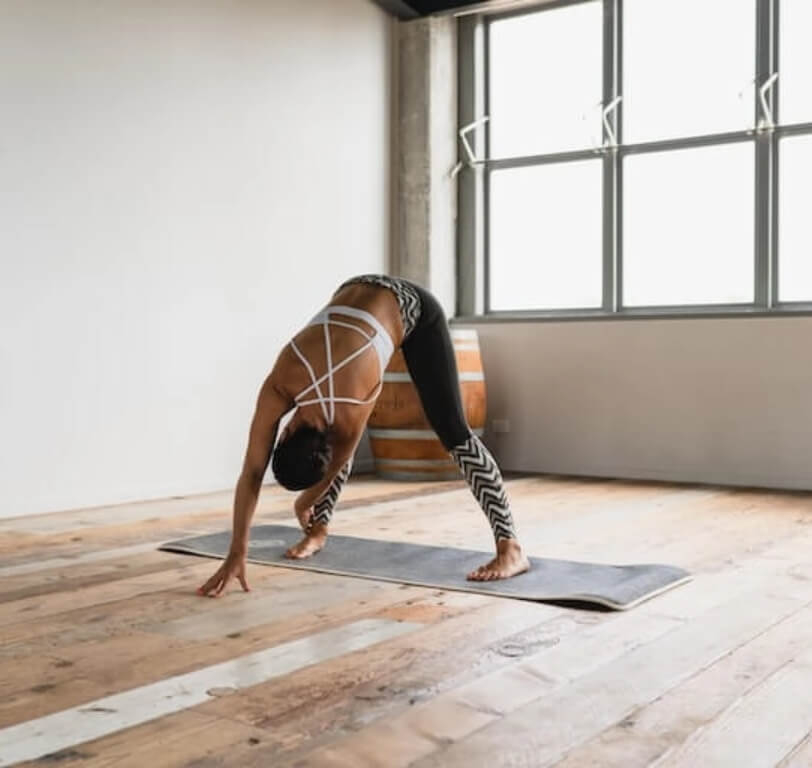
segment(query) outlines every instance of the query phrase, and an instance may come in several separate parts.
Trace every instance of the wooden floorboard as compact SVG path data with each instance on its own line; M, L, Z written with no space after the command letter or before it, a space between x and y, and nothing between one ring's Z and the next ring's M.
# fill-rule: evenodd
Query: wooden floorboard
M745 768L776 764L788 754L808 732L812 718L812 654L806 652L790 660L735 701L706 727L658 762L664 768L691 768L699 763L712 768L735 764ZM802 628L809 630L807 621Z
M623 690L627 676L634 678L622 665L639 662L638 655L656 651L658 640L664 644L663 657L670 662L669 650L686 642L686 633L698 633L695 642L702 642L702 623L715 616L711 609L737 592L733 579L727 582L717 580L715 587L706 588L691 605L694 621L687 621L685 615L677 619L641 610L611 616L566 638L566 642L542 650L517 664L514 670L525 674L518 688L510 668L482 678L472 686L458 688L448 695L458 703L493 715L494 722L541 696L549 707L536 715L530 713L523 722L509 718L492 734L484 733L469 743L464 741L455 749L434 750L437 765L461 765L474 760L477 754L486 754L497 750L496 744L514 739L527 745L524 754L516 748L507 753L504 764L542 764L543 748L534 738L541 738L548 749L552 745L546 740L560 736L561 722L555 710L579 704L592 708L605 688L614 682ZM357 750L363 750L367 736L377 742L379 729L387 730L390 725L384 721L346 739L341 745L333 745L318 755L319 761L343 763L359 757ZM752 600L752 592L739 593L736 603L714 621L724 627L730 615L738 615ZM594 673L599 681L574 701L570 701L574 683L589 686L588 676ZM412 748L404 741L401 750L405 766L418 757L408 751ZM658 675L652 683L660 681L667 664L657 658L652 664ZM776 608L771 584L763 605L767 612ZM616 706L623 701L622 692L612 689L607 705ZM590 713L579 725L595 727L595 713ZM414 718L414 713L406 712L399 716L409 722ZM765 580L770 574L758 564L757 570ZM615 668L621 670L616 681L612 678ZM760 628L763 619L755 618L755 626ZM690 657L685 663L685 668L692 669ZM791 608L801 599L791 598ZM645 672L645 668L637 676L639 680ZM655 602L647 605L654 611ZM534 685L528 676L536 677ZM576 733L578 726L569 725Z
M739 601L703 616L701 622L693 622L614 659L594 672L557 686L544 693L536 700L438 753L435 758L419 764L448 767L470 765L479 756L491 754L491 765L506 766L519 764L541 766L553 765L586 740L610 725L626 717L630 711L650 703L686 679L695 671L713 663L729 650L749 641L764 624L780 620L798 607L795 603L770 598L747 598L747 608Z
M808 649L812 630L812 610L808 607L793 614L710 666L697 672L690 678L649 704L631 711L619 721L568 754L565 759L556 764L557 768L580 768L599 765L609 768L623 768L629 765L647 765L664 764L695 733L703 732L728 709L735 706L772 675ZM771 720L775 712L762 710L762 715Z
M807 768L812 765L812 728L808 734L798 743L780 763L777 764L776 768Z
M812 634L812 495L752 490L530 476L508 483L514 512L526 549L536 555L612 563L665 561L694 570L696 580L625 613L602 613L257 566L248 567L252 591L214 600L197 597L193 589L215 570L216 562L155 551L161 540L228 528L230 493L0 521L0 729L370 618L419 625L417 630L74 747L31 766L292 766L546 766L562 768L660 766L812 767L812 667L808 639ZM471 495L460 483L411 485L365 479L349 483L333 532L377 538L488 549L491 535ZM291 522L291 495L275 488L263 494L257 521Z

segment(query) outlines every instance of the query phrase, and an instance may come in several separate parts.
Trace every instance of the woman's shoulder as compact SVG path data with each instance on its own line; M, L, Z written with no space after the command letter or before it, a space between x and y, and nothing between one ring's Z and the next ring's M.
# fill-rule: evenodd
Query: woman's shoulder
M290 341L280 350L263 386L271 387L281 396L292 401L296 395L296 390L306 377L306 373L300 369L301 367Z

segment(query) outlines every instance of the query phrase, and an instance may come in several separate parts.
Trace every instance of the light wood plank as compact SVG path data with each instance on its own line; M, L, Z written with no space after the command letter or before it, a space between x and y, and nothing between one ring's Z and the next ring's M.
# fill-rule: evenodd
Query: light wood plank
M31 597L37 597L58 592L70 594L87 587L196 565L190 558L170 557L151 545L147 548L131 548L129 555L114 554L71 565L55 565L45 571L23 573L0 578L0 604Z
M211 568L211 564L195 563L190 567L188 563L177 564L176 560L172 559L174 566L171 570L97 584L77 591L64 594L59 592L40 596L31 597L0 604L0 627L22 621L32 621L45 617L50 617L69 610L92 606L96 607L143 594L167 589L167 579L176 585L193 592L198 582Z
M281 621L259 611L253 612L253 626L197 641L125 627L120 634L107 634L69 644L64 642L50 649L52 654L28 656L22 665L17 658L0 664L0 678L4 679L4 689L9 695L0 705L0 724L5 725L44 715L79 704L87 699L83 688L69 685L77 678L97 683L101 687L94 698L150 683L266 647L270 644L280 644L323 630L366 618L390 618L395 621L403 617L384 615L381 609L390 609L397 595L412 602L420 598L415 590L404 591L388 585L338 601L323 610L312 612L303 601L297 612ZM204 606L201 618L220 611L233 612L232 604L248 604L248 600L216 601L190 597L195 604ZM411 617L415 621L428 618L423 611L419 619ZM31 690L31 680L38 680Z
M228 521L233 498L233 489L220 492L57 512L45 514L10 518L0 518L0 536L12 534L68 534L75 536L77 532L136 523L156 523L176 525L178 519L199 517L203 515L225 515ZM380 480L371 475L353 477L342 492L342 506L352 506L355 502L385 501L395 498L442 492L463 485L459 481L437 483L423 482L407 484ZM257 510L258 515L287 512L292 516L293 501L297 495L273 484L263 486Z
M397 639L254 687L246 691L82 745L84 765L261 766L312 765L318 755L336 765L378 759L403 741L430 765L450 739L457 747L469 745L548 696L557 699L576 731L554 735L568 752L560 757L606 768L600 761L602 741L607 767L624 746L630 759L656 759L701 727L712 726L737 696L747 697L789 659L798 641L768 610L757 609L751 639L736 647L742 635L729 634L726 650L710 664L697 636L686 644L693 655L633 678L633 698L607 671L634 669L645 648L661 647L675 632L700 625L724 605L771 599L801 605L809 595L812 495L549 477L514 480L507 485L525 547L535 554L607 562L668 561L697 570L697 580L622 615L577 613L560 608L390 585L368 597L359 593L326 601L309 573L250 567L251 597L236 593L219 602L194 597L192 590L217 564L185 558L153 584L128 586L129 577L148 576L155 553L137 549L168 538L229 527L230 493L216 501L151 502L116 518L115 508L58 514L49 519L0 521L0 599L14 620L0 628L0 680L10 680L15 691L0 701L0 722L11 724L230 659L366 616L429 623L412 638ZM337 533L490 550L490 531L473 498L461 483L440 488L353 480L346 489L332 529ZM257 520L291 522L291 495L263 493ZM801 739L783 765L800 768L811 747ZM514 748L514 734L508 731L498 749L508 746L517 765L536 756ZM596 714L572 698L585 695L595 705L598 730L577 730ZM491 763L492 744L470 752L471 764ZM665 694L648 701L637 684L649 691L666 686ZM358 754L345 751L345 738L359 742Z
M96 681L83 678L74 674L65 676L55 680L40 683L33 679L29 679L27 687L0 697L0 728L8 727L37 718L45 714L103 697L107 694L105 687Z
M157 635L162 624L186 617L198 616L204 622L216 622L211 614L232 610L235 605L267 594L284 593L292 585L301 584L295 573L277 569L262 569L261 578L252 578L252 592L248 594L236 592L218 600L200 597L186 588L173 588L170 583L165 590L124 599L99 606L91 606L40 619L29 624L19 623L4 628L1 636L5 642L0 648L0 666L18 664L21 659L46 656L72 659L72 649L95 646L100 654L104 654L103 644L118 637L138 636L142 632L155 630ZM234 645L239 642L260 642L262 637L296 634L317 623L340 622L343 616L371 613L384 606L417 594L417 590L398 592L399 586L387 585L392 591L382 591L379 598L362 595L357 599L342 600L323 610L311 612L304 602L298 615L290 615L285 622L266 623L262 614L257 612L255 628L231 631L225 635L226 644ZM304 584L316 585L331 578L320 574L314 574L315 578L304 579ZM213 638L210 644L217 645L219 638Z
M724 711L749 693L799 654L807 650L812 632L812 610L806 608L787 618L754 639L648 705L625 715L622 720L592 740L568 754L555 768L580 768L597 765L607 768L625 768L630 765L651 765L688 740L691 735L705 729ZM774 715L764 712L769 719Z
M0 758L0 766L9 766L17 762L35 759L184 709L188 709L218 696L220 690L237 690L255 685L272 678L288 674L297 669L325 661L412 631L417 625L381 620L365 620L199 670L86 703L80 706L0 730L0 743L4 744Z
M86 564L128 558L134 555L156 551L160 545L159 540L130 546L86 552L70 557L66 556L36 560L17 565L0 567L0 578L3 578L3 587L10 583L17 585L21 582L26 584L35 583L42 580L42 572L48 571L51 576L54 570L61 569L68 572L74 568ZM36 574L28 579L19 579L27 574ZM15 583L14 577L18 577Z
M775 768L809 768L812 764L812 729L798 745L796 745L793 749Z
M732 704L709 726L696 732L693 737L664 756L657 763L658 768L692 768L700 764L709 768L725 768L733 764L740 768L758 768L775 765L794 749L812 727L812 653L807 653L786 664L767 679Z
M274 742L273 735L265 731L225 719L207 718L193 711L169 716L106 738L81 745L78 749L85 755L80 763L83 768L190 768L190 762L197 768L206 768L208 756L218 750L226 751L236 758L243 749L247 754L261 746L272 746ZM193 744L194 762L189 760L190 746ZM213 768L216 763L208 762L209 767Z
M653 700L690 677L694 672L715 662L720 656L748 641L762 630L798 610L799 600L761 593L740 598L704 615L701 621L687 623L655 640L634 649L591 673L572 681L560 664L551 665L543 658L529 666L535 671L562 682L533 703L526 705L473 735L418 764L451 767L468 765L477 755L493 753L493 766L531 764L540 768L561 760L566 753L621 719L629 712Z
M285 744L286 758L294 762L304 758L315 744L333 739L338 734L356 731L371 719L399 711L456 686L484 672L510 663L514 659L501 651L508 645L511 654L517 643L527 642L531 645L551 643L580 626L557 609L548 609L549 620L538 624L540 614L514 602L485 599L479 608L443 620L412 635L355 654L323 670L305 670L288 678L257 687L228 701L224 700L205 705L203 711L265 728ZM277 746L272 755L262 749L253 751L244 766L281 764L282 754ZM474 595L450 594L441 600L470 600ZM213 756L227 762L227 754Z
M96 768L106 768L126 764L133 765L135 760L150 757L150 763L142 762L141 765L167 765L161 761L163 755L170 755L177 759L182 753L188 753L188 743L198 744L207 734L216 733L223 727L228 728L228 721L220 722L190 710L172 714L148 724L127 729L98 740L88 742L56 752L37 760L20 763L16 768L35 768L50 764L72 766L76 764Z
M5 697L0 704L0 727L4 727L80 705L89 700L98 698L193 668L201 655L192 643L184 641L172 640L149 634L135 632L125 636L60 648L58 655L30 657L21 665L18 659L3 663L0 669ZM87 686L93 686L93 695L87 696ZM182 664L183 659L189 659L188 666Z
M143 630L197 641L230 635L264 624L283 622L306 611L318 614L332 604L354 600L369 600L386 590L382 583L357 579L320 578L293 581L283 589L254 591L240 596L239 600L220 600L210 609L168 621L163 621L145 625Z
M517 666L503 668L487 675L487 667L479 667L478 674L468 678L470 682L458 679L444 689L435 689L433 698L426 703L398 709L390 698L386 707L371 711L369 716L377 718L376 722L349 737L327 745L313 752L293 755L289 758L291 764L301 759L317 764L323 759L331 764L362 759L369 751L366 740L377 744L384 734L392 734L391 726L398 723L398 732L419 736L420 731L416 721L432 720L432 709L437 706L440 712L457 706L490 715L511 712L527 702L535 700L547 690L563 684L562 675L572 680L610 663L615 658L684 624L686 619L698 617L729 601L732 595L745 593L756 584L770 583L776 574L789 570L789 563L780 555L797 550L797 542L773 547L766 556L753 558L745 578L738 572L711 575L707 584L697 586L693 601L685 605L680 618L641 611L597 617L558 637L560 641L548 647L542 642L543 651L522 660ZM419 739L413 742L408 739L402 743L398 742L389 753L393 765L405 765L425 754ZM444 741L452 739L451 733L445 733Z
M219 653L222 658L229 659L241 653L241 649L252 648L259 644L264 647L290 632L289 622L271 624L256 628L253 632L237 633L241 636L225 641L216 640L202 647L192 648L181 654L175 654L174 664L178 665L180 660L194 668L198 667L203 653ZM130 668L140 666L145 670L147 676L162 679L173 664L171 659L167 663L166 654L152 654L148 648L142 664L134 661L131 647L129 655L122 659L124 671L120 672L114 662L119 651L127 654L126 637L121 637L119 647L107 647L107 655L87 649L88 661L96 660L97 666L109 676L107 683L119 688L123 678L127 678ZM229 757L242 753L242 748L248 757L261 745L276 745L281 743L273 731L263 731L260 745L254 737L249 741L238 738L239 734L225 737L235 729L229 730L228 724L237 725L229 719L217 720L228 725L224 730L223 738L206 737L207 750L214 751L218 745ZM403 589L386 585L389 595L385 603L381 594L378 606L372 601L359 601L358 609L376 609L389 605L397 609L398 603L392 604L393 595L410 596L405 603L414 605L416 612L408 618L425 618L428 614L421 598L411 588ZM91 745L84 744L75 750L86 757L81 760L97 757L101 764L106 764L104 758L108 753L108 740L117 745L123 735L119 733L96 741ZM322 630L333 621L326 611L317 615L303 614L302 619L312 619L312 631ZM140 744L145 745L149 742L148 734L153 726L156 730L156 738L161 738L163 719L138 728ZM329 612L335 608L335 620L351 621L352 617L348 610L349 602L328 609ZM318 679L324 674L324 664L310 670L306 669L291 677L301 679L303 674ZM457 606L447 606L442 596L434 595L430 598L438 608L451 611L452 616ZM158 764L185 765L187 761L180 758L178 754L173 753L174 758L165 757L166 761ZM292 699L276 701L273 706L285 708L294 706ZM242 694L222 698L223 703L232 706ZM360 669L368 669L368 658L357 663ZM195 751L202 747L198 739L193 739ZM317 691L314 695L316 703L323 698ZM472 596L464 595L466 604L470 604ZM256 730L245 724L252 734L256 735ZM325 684L324 691L330 691L330 686ZM150 749L144 745L147 754L151 755ZM397 614L403 614L402 610L393 610ZM81 701L86 703L89 698L85 697ZM152 640L162 640L157 635ZM360 602L368 603L361 607Z

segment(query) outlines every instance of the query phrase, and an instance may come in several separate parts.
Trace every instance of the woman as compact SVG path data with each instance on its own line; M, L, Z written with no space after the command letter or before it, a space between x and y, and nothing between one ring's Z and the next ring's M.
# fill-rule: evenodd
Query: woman
M376 275L351 278L340 287L327 306L284 348L261 389L250 432L247 451L235 495L232 540L229 555L214 575L198 590L199 594L217 596L235 576L247 592L245 565L249 529L265 471L273 452L273 471L282 487L302 491L295 503L295 513L304 532L303 539L286 553L289 558L302 559L313 555L325 545L328 527L339 493L350 472L353 456L382 385L383 372L396 346L401 348L427 417L442 442L460 468L492 527L496 545L496 557L467 576L471 580L482 581L509 578L527 570L529 564L519 545L499 468L483 444L470 430L462 408L455 357L444 313L436 298L419 286L403 279ZM280 417L295 407L296 411L274 449Z

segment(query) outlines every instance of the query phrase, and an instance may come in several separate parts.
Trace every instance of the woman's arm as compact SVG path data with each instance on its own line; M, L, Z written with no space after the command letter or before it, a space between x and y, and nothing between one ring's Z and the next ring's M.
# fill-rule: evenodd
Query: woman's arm
M356 424L350 433L334 444L331 459L324 476L320 482L303 491L296 499L294 506L297 516L301 515L311 509L330 489L335 479L351 461L362 436L366 420L360 420L360 429Z
M340 492L349 474L353 456L363 430L364 420L361 424L360 431L345 443L341 443L333 456L324 479L318 484L302 493L295 502L296 515L304 531L304 538L286 552L286 557L294 559L306 558L318 552L323 546L327 537L327 528Z
M253 517L262 483L273 449L280 419L292 406L291 402L278 391L270 376L264 383L259 395L249 435L249 439L241 473L235 491L231 545L228 557L212 578L207 581L197 592L203 595L212 594L219 595L235 575L240 581L244 590L248 591L244 570L251 521Z
M264 476L273 450L280 418L292 407L291 403L279 393L269 379L265 383L260 393L250 431L248 444L235 494L231 550L244 554L247 549L249 531Z

